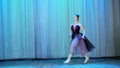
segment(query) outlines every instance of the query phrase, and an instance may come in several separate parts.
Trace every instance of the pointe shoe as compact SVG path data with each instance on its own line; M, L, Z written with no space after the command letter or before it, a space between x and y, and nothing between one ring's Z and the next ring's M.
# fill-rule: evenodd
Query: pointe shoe
M70 59L66 59L68 60L64 61L64 63L70 63L71 60Z
M87 56L84 62L84 64L88 62L89 61L89 57Z

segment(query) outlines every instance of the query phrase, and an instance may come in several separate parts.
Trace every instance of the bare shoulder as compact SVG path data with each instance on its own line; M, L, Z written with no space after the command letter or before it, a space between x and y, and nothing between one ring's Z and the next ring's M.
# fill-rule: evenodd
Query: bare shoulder
M82 27L82 24L78 23L79 26Z
M72 25L74 24L69 24Z
M74 24L70 24L70 28L72 25Z

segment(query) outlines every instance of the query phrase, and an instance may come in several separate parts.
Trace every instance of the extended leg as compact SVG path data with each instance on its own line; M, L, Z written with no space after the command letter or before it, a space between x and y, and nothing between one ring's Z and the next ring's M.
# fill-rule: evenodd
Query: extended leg
M87 63L89 59L89 57L86 53L86 55L84 55L85 59L84 63Z
M73 46L71 44L70 48L70 52L66 61L64 61L64 63L68 63L72 60L71 59L73 52Z
M71 44L70 47L69 53L68 57L66 61L64 61L64 63L68 63L72 60L71 59L73 52L73 50L77 43L77 39L74 39Z

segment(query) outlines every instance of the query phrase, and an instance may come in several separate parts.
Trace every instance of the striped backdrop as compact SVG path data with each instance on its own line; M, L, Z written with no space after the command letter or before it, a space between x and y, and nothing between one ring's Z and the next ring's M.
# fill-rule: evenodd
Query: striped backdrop
M77 13L78 14L80 15L80 19L79 23L83 25L86 32L86 34L85 34L88 38L95 46L96 47L94 51L90 53L89 52L90 57L105 57L120 56L120 1L118 0L0 0L0 59L6 59L27 58L62 58L67 57L69 50L68 52L70 42L70 38L68 36L68 29L70 24L73 23L73 15Z

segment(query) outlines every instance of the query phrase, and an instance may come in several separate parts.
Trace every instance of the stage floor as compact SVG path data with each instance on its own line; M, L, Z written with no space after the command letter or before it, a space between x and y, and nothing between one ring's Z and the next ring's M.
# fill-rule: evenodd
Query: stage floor
M72 63L66 64L65 64L62 62L66 59L61 59L47 60L19 60L5 61L0 61L0 68L120 68L120 59L118 58L104 58L90 59L90 60L87 64L83 64L84 59L73 58L71 62Z

